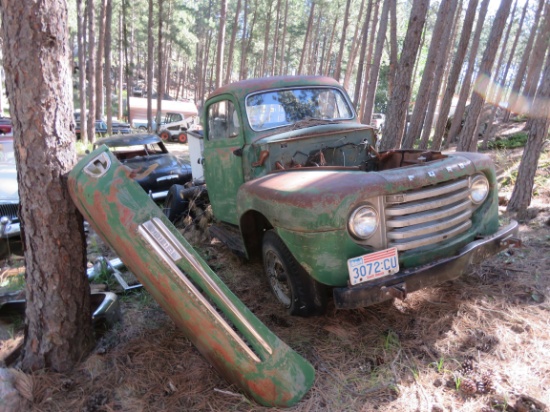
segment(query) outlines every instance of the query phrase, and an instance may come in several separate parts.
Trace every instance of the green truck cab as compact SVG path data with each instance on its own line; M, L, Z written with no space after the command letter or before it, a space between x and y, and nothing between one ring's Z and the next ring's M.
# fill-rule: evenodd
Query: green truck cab
M461 276L470 264L478 262L516 243L517 223L513 221L504 227L499 228L497 186L494 166L487 156L476 153L449 153L415 150L394 150L379 153L375 150L377 135L371 126L361 124L345 91L334 79L314 76L291 76L244 80L221 87L210 95L204 106L201 164L204 168L204 181L216 223L211 229L214 235L247 258L261 258L270 286L278 300L294 315L306 316L324 313L331 292L336 308L347 309L367 306L394 298L404 299L407 293ZM189 189L182 189L182 193L168 200L184 198Z

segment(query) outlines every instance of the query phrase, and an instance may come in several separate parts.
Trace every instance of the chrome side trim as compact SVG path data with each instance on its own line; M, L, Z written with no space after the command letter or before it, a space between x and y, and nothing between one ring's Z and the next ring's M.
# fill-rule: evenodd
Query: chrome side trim
M273 350L243 315L239 310L207 273L194 255L184 248L176 238L159 218L155 218L142 224L139 228L140 232L145 231L155 240L155 244L162 249L163 253L166 257L170 256L170 261L167 261L171 268L175 270L178 275L186 280L200 296L209 307L209 310L213 311L233 333L241 344L250 349L225 321L219 315L216 310L203 296L175 264L181 257L185 258L193 267L197 274L210 288L225 305L228 310L235 316L268 354L272 354Z

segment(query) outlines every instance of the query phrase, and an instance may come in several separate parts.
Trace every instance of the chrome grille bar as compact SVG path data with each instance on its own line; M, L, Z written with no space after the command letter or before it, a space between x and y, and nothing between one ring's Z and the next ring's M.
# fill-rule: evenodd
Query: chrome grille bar
M474 207L470 199L469 178L465 178L430 187L426 187L401 194L385 196L386 206L385 210L387 247L395 247L400 251L405 251L445 241L466 231L472 226L471 219Z

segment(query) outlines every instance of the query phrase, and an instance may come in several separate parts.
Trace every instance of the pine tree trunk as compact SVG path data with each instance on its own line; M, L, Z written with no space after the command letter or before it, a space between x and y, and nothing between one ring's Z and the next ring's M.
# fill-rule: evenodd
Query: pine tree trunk
M476 93L472 94L470 105L463 127L457 150L462 151L477 151L477 133L481 114L485 101L485 97L488 86L488 81L482 81L483 78L490 79L491 72L497 49L494 45L499 45L511 7L512 0L502 0L494 21L484 54L481 62L476 80Z
M455 16L458 0L450 0L450 5L444 24L447 29L443 31L441 36L438 54L436 58L436 62L435 71L432 75L432 82L427 104L419 147L421 149L427 149L433 121L440 89L444 74L446 64L449 58L452 30L448 29L454 26Z
M355 85L355 89L353 97L353 102L357 111L358 106L361 96L361 88L363 80L364 69L365 65L365 57L366 49L368 38L368 31L372 12L373 2L375 0L369 0L367 9L367 13L363 24L362 33L362 37L360 53L360 57L358 65Z
M227 69L226 70L225 84L229 84L231 81L233 66L233 61L234 47L236 39L238 28L239 17L241 6L241 0L237 0L237 4L236 9L234 22L231 37L228 53Z
M397 27L397 0L392 0L390 8L390 61L388 77L388 96L391 96L393 88L398 61Z
M359 49L363 41L359 42L358 33L361 39L363 38L363 28L360 34L359 31L359 27L365 27L361 24L363 17L363 12L365 0L361 0L361 3L356 25L352 39L352 49L351 49L343 84L344 89L349 90L349 83L352 75L356 57Z
M285 59L286 55L285 52L287 28L288 14L288 0L286 0L285 3L285 9L283 27L283 32L281 40L281 55L280 62L279 75L283 75L285 72Z
M163 56L163 29L164 11L163 13L164 0L158 0L158 29L157 52L158 59L157 64L158 77L157 82L157 96L156 107L157 111L156 118L156 131L160 130L159 129L162 118L162 102L164 94L164 68L165 64Z
M371 124L371 119L365 119L365 109L367 96L367 92L369 84L369 76L371 71L372 61L372 56L374 48L374 41L375 35L379 20L378 16L380 3L377 1L375 1L374 6L373 16L373 20L369 36L369 44L367 53L366 58L366 63L364 73L364 77L363 86L361 94L360 112L358 115L362 123L367 124Z
M224 51L225 39L226 16L227 12L227 0L220 0L220 14L219 21L218 42L217 46L216 67L216 79L215 88L219 88L222 84L223 74Z
M95 11L94 0L87 0L88 4L87 6L88 12L88 62L86 70L87 84L88 89L87 93L88 97L88 101L87 132L89 140L93 143L95 140L95 123L96 115L95 111L96 107L95 74Z
M112 107L112 96L111 67L112 66L111 59L111 50L112 36L111 32L112 18L112 0L106 0L105 23L105 60L104 77L106 80L105 84L106 90L106 105L107 127L107 134L112 135L112 120L113 116Z
M446 17L450 14L451 5L454 0L442 0L439 8L435 25L433 31L428 53L427 59L421 81L416 98L413 111L407 132L402 144L403 148L412 148L417 139L420 138L421 133L424 123L428 101L433 82L434 74L437 64L438 56L441 52L441 41L444 32L448 32L449 28Z
M153 18L153 0L149 0L148 5L148 18L147 31L148 35L147 42L147 82L146 80L147 88L147 115L148 123L147 128L149 132L153 132L152 123L152 100L154 60L154 51L153 28L154 23Z
M331 62L331 56L333 43L336 30L336 26L338 21L338 13L335 13L335 17L332 28L329 42L329 46L328 51L326 57L326 65L324 71L324 76L328 76L330 72Z
M396 72L393 91L391 96L386 114L386 122L381 143L381 150L387 150L400 147L402 137L404 132L412 86L412 75L426 19L427 12L429 5L429 0L415 0L412 5L410 17L401 55Z
M281 5L281 0L277 0L276 11L276 16L274 30L273 50L271 62L271 68L270 73L273 77L277 71L276 65L277 63L277 58L279 42L279 32Z
M78 33L77 35L78 41L79 83L80 122L80 139L86 146L88 142L87 117L86 80L86 57L85 53L86 45L86 11L84 6L83 8L83 0L77 0L77 27Z
M525 76L529 59L539 24L544 4L545 4L544 0L539 0L539 4L534 19L534 23L532 27L526 44L524 50L520 64L516 72L516 76L509 95L507 110L502 121L508 122L512 113L516 113L520 110L520 107L515 107L518 100L518 95Z
M96 106L95 110L96 114L96 119L100 119L103 118L104 100L104 91L103 93L104 83L103 75L104 73L103 68L105 45L105 20L106 0L100 0L100 6L99 4L100 13L98 21L98 41L95 76L96 88Z
M468 65L462 83L457 104L449 132L447 137L446 146L447 148L458 136L462 127L462 121L464 117L465 109L467 100L470 93L471 81L475 66L475 57L477 54L479 42L483 27L483 23L488 9L489 0L482 0L475 29L474 35L472 39L469 56L468 57Z
M439 150L441 145L455 92L457 82L464 63L464 59L466 55L475 17L478 0L470 0L466 13L459 42L450 73L448 77L444 96L439 111L439 116L436 124L432 146L432 150Z
M25 250L26 310L24 347L21 367L28 372L46 368L58 372L69 372L85 356L93 343L93 332L91 323L90 290L86 272L86 254L83 221L69 195L66 183L66 175L76 163L70 61L73 52L68 42L68 12L65 2L37 2L33 0L1 0L3 61L6 72L6 83L12 116L17 122L14 132L14 139Z
M350 8L351 0L346 0L346 5L343 24L339 50L335 65L335 71L334 76L335 80L339 81L340 79L343 56L345 45L347 29L349 24L349 12Z
M123 59L123 14L122 9L119 14L119 32L118 30L119 38L118 44L119 48L119 59L118 76L119 80L118 99L118 111L117 118L122 119L124 114L123 111L123 66L124 68ZM128 83L127 86L128 89Z
M528 101L532 99L537 88L541 74L544 61L545 53L548 48L550 41L550 4L546 1L544 8L544 16L529 60L527 75L524 88L522 94Z
M261 72L261 76L265 76L267 68L268 52L270 36L271 23L272 9L272 2L269 5L269 10L266 18L265 25L264 45L262 59Z
M388 23L389 7L392 0L384 0L380 21L380 26L377 35L374 58L369 77L369 85L366 98L365 108L363 116L363 119L368 121L365 123L370 124L375 105L375 99L378 82L381 61Z
M298 71L298 75L302 74L305 62L305 55L309 45L308 41L311 34L315 9L315 2L312 2L310 12L306 34L304 40L304 46L303 46L299 64Z
M535 175L538 167L538 163L543 146L548 136L548 132L550 125L550 49L548 49L542 82L537 90L534 107L538 110L533 115L533 121L528 140L524 149L522 159L518 171L518 175L511 198L507 206L507 211L520 211L519 217L523 219L522 212L525 213L527 208L530 204L532 197Z
M241 57L239 69L239 79L242 80L246 78L245 72L246 64L246 55L247 45L246 34L247 30L248 12L248 0L244 0L244 7L243 26L241 40Z

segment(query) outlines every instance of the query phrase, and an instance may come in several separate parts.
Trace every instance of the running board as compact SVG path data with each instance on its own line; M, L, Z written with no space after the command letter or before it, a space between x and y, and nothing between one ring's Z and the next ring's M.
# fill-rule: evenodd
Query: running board
M187 337L224 377L262 405L287 407L297 403L312 386L315 374L313 366L293 350L268 329L230 290L208 266L137 183L129 177L131 170L123 166L108 150L106 146L102 146L81 160L69 174L69 191L77 207L95 230L115 251L123 262L170 316Z

